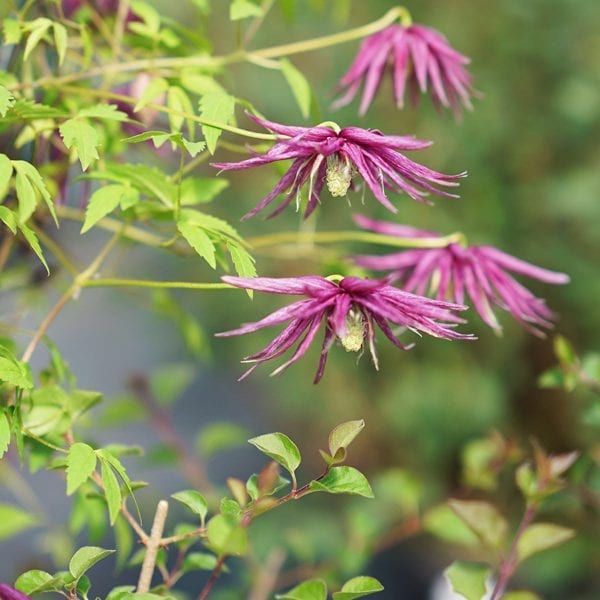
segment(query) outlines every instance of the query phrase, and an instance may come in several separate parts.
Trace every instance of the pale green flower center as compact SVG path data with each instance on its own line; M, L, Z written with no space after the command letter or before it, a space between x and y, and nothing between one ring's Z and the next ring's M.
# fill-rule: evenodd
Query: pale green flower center
M345 156L342 160L336 153L327 159L327 167L326 176L327 186L332 196L337 197L342 197L346 195L351 183L352 175L352 167L349 161Z
M347 352L359 352L362 348L365 334L364 327L363 317L361 313L353 311L350 311L346 320L347 334L344 336L339 338L342 345Z

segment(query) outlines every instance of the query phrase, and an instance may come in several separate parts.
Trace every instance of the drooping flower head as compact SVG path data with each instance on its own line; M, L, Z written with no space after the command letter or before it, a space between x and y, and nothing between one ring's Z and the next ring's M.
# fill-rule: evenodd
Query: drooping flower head
M266 207L279 195L285 193L285 198L268 217L273 217L281 212L295 199L298 207L301 188L308 182L308 201L304 215L308 217L318 205L323 188L326 183L332 196L344 197L355 184L353 178L358 173L379 202L392 212L398 212L386 196L386 190L400 193L404 192L416 200L423 201L428 192L448 197L457 197L434 186L458 186L457 179L466 174L448 175L437 172L408 159L399 151L418 150L428 147L432 142L418 140L411 136L395 136L385 135L376 130L367 130L356 127L339 128L336 124L327 123L308 128L297 126L289 126L264 120L252 115L248 116L258 124L282 136L266 154L257 155L237 163L213 163L214 167L225 170L236 170L247 169L283 160L293 160L291 166L270 193L242 219L250 218Z
M385 71L389 68L393 74L394 95L398 108L403 108L406 89L408 87L413 104L417 105L421 93L429 92L436 107L450 108L456 117L460 116L461 106L472 110L470 98L474 93L472 86L472 79L465 67L471 61L450 46L445 36L433 29L419 25L395 23L364 40L354 61L339 83L338 88L346 93L334 103L334 107L341 107L351 102L357 94L360 87L364 84L359 114L365 115L377 91Z
M555 315L546 305L543 299L538 298L516 280L510 273L520 275L551 284L567 284L570 278L565 274L544 269L519 259L491 246L464 246L459 243L451 243L441 248L413 249L382 256L354 256L355 263L368 269L388 271L392 277L400 280L403 289L420 294L428 293L441 300L446 299L462 304L467 295L485 323L499 332L501 328L491 307L496 306L511 313L515 319L539 337L545 334L535 325L550 328ZM386 222L372 220L361 215L355 215L355 221L359 226L383 234L409 238L430 237L439 237L439 234Z
M368 346L374 365L378 369L378 361L375 349L375 324L395 346L406 350L410 348L399 341L391 326L398 326L444 339L472 339L471 335L458 333L452 328L466 321L451 312L465 310L463 306L417 296L398 289L390 285L387 279L380 280L345 277L335 281L319 276L309 276L290 278L249 278L226 276L222 280L236 287L277 294L302 295L306 297L276 311L257 322L245 324L238 329L216 334L222 337L246 334L267 327L288 323L280 333L262 350L246 358L243 362L256 363L239 378L244 379L260 364L280 356L297 344L291 358L274 370L272 375L278 374L300 358L308 350L324 320L325 331L318 368L313 382L318 383L323 374L329 350L337 339L347 351L357 352Z
M0 600L30 600L30 598L26 595L12 587L4 583L0 583Z

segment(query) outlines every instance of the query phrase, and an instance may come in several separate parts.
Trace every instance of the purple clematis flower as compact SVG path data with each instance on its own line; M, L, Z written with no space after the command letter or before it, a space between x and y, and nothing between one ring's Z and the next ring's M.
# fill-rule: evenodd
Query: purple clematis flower
M474 95L471 76L465 67L471 60L452 48L445 37L436 30L419 25L411 25L407 26L396 23L364 40L354 61L339 83L338 88L345 91L344 95L334 103L334 107L344 106L353 100L364 81L364 88L359 110L361 116L366 113L381 82L383 74L389 64L393 74L395 99L398 108L403 108L405 92L408 83L413 104L418 104L420 92L425 93L430 89L433 102L439 108L443 107L451 109L456 117L460 115L461 105L468 109L472 109L470 96Z
M26 595L12 587L4 583L0 583L0 600L30 600L30 598Z
M538 298L513 278L509 272L528 277L550 284L565 284L569 282L568 275L541 268L505 253L491 246L464 246L457 243L452 243L443 248L413 249L382 256L354 256L354 262L363 267L376 270L390 271L392 276L401 280L403 289L422 295L428 291L438 299L449 299L462 305L467 294L470 298L475 308L485 323L499 332L501 328L491 307L495 305L511 313L517 320L534 334L543 337L543 332L535 326L552 327L551 321L555 316L542 299ZM355 221L359 226L383 234L409 238L430 237L439 237L439 234L391 223L373 220L361 215L355 215Z
M323 320L325 320L325 335L323 340L320 359L314 382L318 383L323 374L329 350L336 338L347 351L359 352L367 344L376 369L378 364L374 341L376 324L394 345L405 350L411 347L403 345L397 338L391 326L398 326L444 339L473 339L472 335L458 333L452 329L465 321L452 312L466 310L465 306L429 299L405 292L390 285L388 279L379 280L347 277L335 281L319 276L307 276L291 278L249 278L226 276L222 280L236 287L278 294L303 295L307 297L278 310L259 321L243 325L239 329L216 334L221 337L246 334L267 327L289 322L281 332L262 350L246 358L243 362L256 363L239 378L244 379L259 365L283 354L299 341L291 358L273 371L271 375L279 374L302 356L313 342Z
M446 175L430 169L408 159L399 151L418 150L428 147L432 142L419 140L411 136L395 136L385 135L376 130L367 130L356 127L339 128L332 122L309 128L284 125L268 121L249 115L258 124L282 136L268 152L236 163L213 163L214 167L225 170L247 169L289 159L293 161L289 169L269 194L254 208L244 216L243 220L250 218L266 207L280 194L288 192L283 201L268 217L273 217L281 212L295 199L299 207L300 190L305 183L309 182L308 203L304 214L307 218L316 209L325 182L332 196L344 197L353 185L353 177L357 172L362 177L378 201L393 213L397 212L385 193L386 189L398 193L405 192L413 199L423 201L428 192L448 197L457 197L434 186L457 186L457 179L467 174Z

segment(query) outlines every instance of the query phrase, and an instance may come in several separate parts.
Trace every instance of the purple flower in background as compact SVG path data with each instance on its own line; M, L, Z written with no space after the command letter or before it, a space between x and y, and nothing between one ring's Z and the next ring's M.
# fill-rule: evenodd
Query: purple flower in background
M30 600L28 596L8 585L0 582L0 600Z
M373 99L388 65L393 74L394 94L398 108L403 108L405 92L408 85L413 104L418 104L420 93L426 93L429 88L434 104L438 107L450 108L456 117L460 115L461 105L468 109L472 109L470 96L474 95L471 76L465 68L471 60L452 48L444 36L436 30L419 25L406 26L396 23L364 40L354 61L339 83L338 88L346 93L334 103L334 107L340 107L352 102L363 82L364 87L359 111L360 115L364 115Z
M263 350L246 358L243 362L256 363L239 378L244 378L262 363L280 356L299 342L290 359L277 368L271 375L280 373L297 360L309 349L324 319L325 330L320 359L314 382L318 383L323 374L329 350L336 338L347 351L359 352L367 344L376 369L378 364L374 341L376 324L390 341L399 348L410 349L398 340L391 326L396 326L446 339L472 339L473 335L457 333L452 328L465 321L451 312L465 310L463 306L417 296L390 286L387 279L379 280L345 277L335 282L319 276L309 276L290 278L248 278L225 276L222 280L236 287L278 294L303 295L307 297L278 310L259 321L246 324L236 330L215 334L222 337L246 334L268 327L290 322Z
M416 139L412 136L395 136L385 135L378 131L352 127L340 129L334 124L328 123L309 128L284 125L268 121L249 115L258 124L282 136L268 152L236 163L212 163L215 167L225 170L238 170L251 168L283 160L293 160L291 166L270 193L254 208L244 216L243 220L252 217L273 201L279 194L286 193L285 198L268 217L273 217L281 212L295 199L298 208L300 201L300 190L305 183L309 183L308 200L304 216L308 217L316 209L325 182L332 196L343 197L354 184L353 178L358 172L378 201L393 213L397 212L385 193L386 189L398 193L404 192L416 200L423 201L428 192L448 197L457 197L433 186L456 186L465 173L446 175L430 169L408 159L399 151L424 149L432 143Z
M449 299L460 304L464 303L465 295L469 296L475 308L485 323L497 331L502 330L490 305L495 305L511 313L522 325L540 337L544 335L535 325L552 328L551 321L555 316L542 299L538 298L511 276L509 272L552 284L566 284L570 280L567 275L538 267L503 252L491 246L473 246L465 247L457 243L452 243L443 248L413 249L382 256L354 256L355 263L366 268L391 272L392 277L400 279L403 289L420 294L429 293L439 299ZM359 226L382 234L413 238L426 237L439 237L439 234L385 222L372 220L361 215L355 215L355 221Z

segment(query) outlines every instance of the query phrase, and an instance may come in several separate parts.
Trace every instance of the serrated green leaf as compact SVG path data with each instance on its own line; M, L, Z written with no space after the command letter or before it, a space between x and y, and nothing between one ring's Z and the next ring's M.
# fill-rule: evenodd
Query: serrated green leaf
M0 381L10 384L23 389L30 389L34 386L29 365L19 360L9 349L4 346L0 345Z
M10 442L11 433L10 426L7 415L4 411L0 411L0 460L8 449Z
M18 507L8 504L0 503L0 541L7 539L23 531L32 527L37 526L38 522L38 518L27 511L25 511Z
M353 467L347 466L337 466L331 468L325 477L317 481L311 481L309 485L309 490L315 492L325 492L335 494L347 494L358 495L369 498L374 497L372 489L366 477L359 471Z
M342 587L340 591L333 593L333 600L353 600L382 591L384 589L381 583L375 578L367 576L358 576L347 581Z
M301 455L296 445L289 437L284 434L276 432L255 437L247 441L282 466L292 475L301 463Z
M109 512L109 519L112 526L114 524L120 510L122 502L122 497L120 487L116 476L109 463L105 460L101 460L101 476Z
M185 221L178 221L177 226L179 232L188 243L201 257L205 259L210 266L214 269L216 268L215 247L212 241L203 229Z
M191 115L194 111L190 100L186 93L181 87L175 86L169 86L167 94L167 107L173 110ZM168 117L170 126L172 132L178 132L181 130L185 117L181 115L169 113ZM188 119L187 125L189 137L193 139L195 127L194 121Z
M0 205L0 220L6 225L13 235L16 234L18 224L16 215L11 210L4 206Z
M202 141L192 142L183 137L182 142L184 147L192 158L196 157L200 152L204 151L206 147L206 143Z
M281 70L290 88L304 118L307 119L310 113L311 99L312 95L310 86L304 75L286 57L279 60Z
M96 128L91 126L87 121L81 118L73 118L66 121L59 127L59 131L65 145L69 149L74 149L76 155L80 161L81 165L83 171L87 170L92 163L100 157L97 150L100 145L100 138Z
M244 248L240 245L231 241L227 241L227 247L229 251L237 274L242 277L255 277L257 273L255 266L255 261L251 254Z
M52 581L53 577L51 574L41 570L34 569L23 573L18 577L15 583L15 588L23 593L23 594L30 595L35 592L39 588L45 586L48 582Z
M0 153L0 202L2 201L8 189L12 175L13 171L13 167L12 162L5 154ZM7 210L6 207L2 207ZM1 96L1 89L0 94Z
M58 222L54 206L51 195L47 189L44 181L37 169L29 162L20 160L16 160L12 162L14 168L17 173L17 180L20 174L21 175L26 178L29 182L37 191L45 202L52 217L56 225L58 226ZM27 219L20 219L21 221L25 221Z
M210 75L198 73L192 70L183 69L179 79L182 86L189 91L200 96L213 92L225 93L225 89Z
M97 458L93 448L84 443L75 443L70 447L67 459L67 495L71 495L84 483L85 483L96 468Z
M128 114L118 109L118 106L113 104L100 103L90 107L81 109L78 114L79 117L96 118L102 120L108 120L120 122L128 120Z
M207 529L207 535L208 541L213 549L220 555L232 555L241 556L247 553L248 547L248 537L246 528L242 528L239 524L238 520L232 516L219 514L214 517L208 522Z
M84 222L80 232L81 234L85 233L97 223L101 219L110 213L118 207L124 194L127 190L126 186L118 184L114 184L104 186L96 190L90 197L86 211Z
M462 521L477 535L482 543L487 547L494 550L500 549L503 545L506 539L507 527L506 521L493 505L482 501L453 500L449 500L448 505Z
M76 551L69 563L69 573L76 579L78 579L94 565L116 551L94 546L84 546Z
M365 426L365 422L361 418L361 420L348 421L337 426L329 433L329 451L332 457L336 458L336 456L340 450L342 450L345 458L345 451L350 444Z
M0 116L5 117L8 111L15 103L15 99L12 93L7 89L4 86L0 85Z
M37 203L37 199L35 190L29 179L24 175L22 171L17 171L15 179L15 188L19 204L18 207L18 218L21 223L26 222L31 216L35 210Z
M208 505L203 495L194 490L185 490L171 495L172 498L188 507L191 511L199 516L201 521L201 525L204 526L204 522L208 511Z
M19 21L13 18L5 18L3 21L3 27L5 42L7 44L17 44L20 42L22 35L21 27Z
M234 114L235 106L235 98L227 93L217 92L211 92L201 97L199 104L200 112L202 117L209 121L227 124ZM202 131L210 154L214 154L218 140L222 132L220 128L202 124Z
M490 575L491 570L489 565L481 563L462 561L456 561L445 570L445 574L449 581L453 590L468 600L482 600L486 593L486 583Z
M65 58L68 45L68 36L66 28L60 23L54 22L53 25L53 29L55 46L57 51L59 61L59 65L62 66Z
M519 540L517 546L517 555L520 563L534 554L559 545L571 539L575 536L575 530L551 523L536 523L529 526L522 535Z
M136 113L145 107L149 103L156 99L167 90L169 86L167 81L162 78L154 78L147 85L141 95L137 103L133 108L133 112Z
M234 21L252 17L262 16L264 11L261 7L250 0L232 0L230 6L230 20Z
M29 33L25 47L23 58L23 60L27 61L32 51L34 50L53 23L50 19L44 18L38 18L33 21L28 23Z
M320 579L311 579L303 582L283 594L276 594L275 598L278 600L326 600L327 596L327 587L325 582Z

